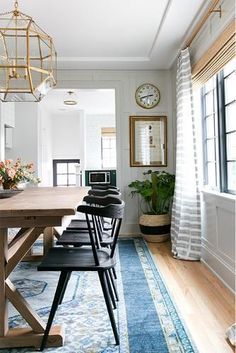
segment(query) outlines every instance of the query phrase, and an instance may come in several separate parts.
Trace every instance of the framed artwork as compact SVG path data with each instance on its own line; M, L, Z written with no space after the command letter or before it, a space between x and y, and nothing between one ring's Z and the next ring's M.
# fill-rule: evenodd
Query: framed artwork
M143 167L147 166L154 167L163 167L167 166L167 116L130 116L130 167Z

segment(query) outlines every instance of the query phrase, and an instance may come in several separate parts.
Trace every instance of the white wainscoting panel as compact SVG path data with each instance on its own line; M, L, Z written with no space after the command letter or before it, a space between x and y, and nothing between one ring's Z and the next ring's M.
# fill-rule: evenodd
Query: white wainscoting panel
M203 236L202 241L202 260L225 284L228 287L233 291L235 291L235 197L232 195L209 192L203 192L202 213L202 218L203 222L202 227L202 232Z

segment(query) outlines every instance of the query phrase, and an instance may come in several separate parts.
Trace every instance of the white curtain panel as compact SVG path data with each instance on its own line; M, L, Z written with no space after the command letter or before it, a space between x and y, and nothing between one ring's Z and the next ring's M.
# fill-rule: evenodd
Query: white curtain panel
M177 74L177 135L176 158L176 181L172 212L171 230L172 250L174 257L187 260L199 260L201 249L201 229L200 206L200 197L198 183L197 158L196 145L192 89L190 57L188 48L182 51L178 57Z

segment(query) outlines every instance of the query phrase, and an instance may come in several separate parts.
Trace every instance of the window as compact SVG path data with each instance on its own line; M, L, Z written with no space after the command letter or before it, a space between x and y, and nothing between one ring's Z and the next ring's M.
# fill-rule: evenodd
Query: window
M80 160L78 159L56 159L58 160L53 160L53 185L56 186L74 186L78 185L78 182L77 177L81 175L77 173L77 167L79 166Z
M214 76L203 86L202 91L203 132L204 160L204 184L213 189L223 192L236 193L236 88L236 77L235 68L236 60L234 59L221 70L218 74Z
M102 168L106 169L109 168L116 168L116 133L115 128L111 127L109 128L102 128L101 131L101 146L102 164Z

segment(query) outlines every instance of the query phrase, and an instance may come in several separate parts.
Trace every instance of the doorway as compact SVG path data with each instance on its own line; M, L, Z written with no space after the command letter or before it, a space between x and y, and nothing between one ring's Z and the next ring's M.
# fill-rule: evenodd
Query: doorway
M43 186L53 185L53 160L80 160L80 169L82 176L82 185L85 185L85 170L116 170L116 128L115 105L115 89L75 89L73 90L69 89L55 89L50 92L39 105L40 113L40 120L39 139L41 142L39 148L41 172L40 176ZM68 91L73 91L74 96L77 104L71 105L65 105L64 101Z

